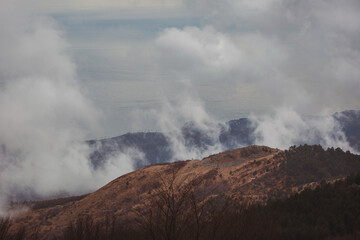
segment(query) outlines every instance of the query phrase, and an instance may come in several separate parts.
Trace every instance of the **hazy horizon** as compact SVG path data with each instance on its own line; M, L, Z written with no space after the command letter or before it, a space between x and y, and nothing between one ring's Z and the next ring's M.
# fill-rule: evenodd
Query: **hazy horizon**
M286 106L301 114L315 115L319 112L333 112L358 108L359 102L357 95L359 88L359 45L356 41L359 34L359 4L355 1L320 1L316 3L309 1L230 1L216 3L211 1L102 1L76 1L56 2L34 1L26 4L29 9L24 14L50 19L65 44L66 55L74 65L80 90L102 116L99 131L88 132L88 138L110 137L133 131L160 130L151 119L138 124L138 112L161 111L165 101L178 101L178 96L186 94L203 105L206 112L214 119L224 121L249 116L253 113L260 115L271 113L274 109ZM21 8L25 5L22 1L14 1L11 6Z

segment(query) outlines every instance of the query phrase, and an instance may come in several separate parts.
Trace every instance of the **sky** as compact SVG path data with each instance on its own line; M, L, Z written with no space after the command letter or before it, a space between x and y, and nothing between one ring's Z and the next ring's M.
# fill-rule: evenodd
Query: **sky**
M226 121L256 114L263 114L280 107L290 107L300 114L314 115L324 112L332 112L359 108L360 70L359 36L360 32L359 1L347 0L340 2L333 0L307 1L285 0L226 1L198 0L193 1L183 0L106 0L44 1L40 0L24 1L3 1L5 5L20 9L26 14L51 20L54 30L61 36L66 54L74 69L80 90L103 117L100 121L101 130L89 132L86 138L99 138L116 136L131 131L159 131L153 119L146 119L138 125L138 112L159 111L166 101L170 101L186 93L201 101L206 111L217 121ZM12 28L7 20L3 27Z
M208 0L182 1L78 1L36 1L34 13L48 16L56 22L58 28L67 44L67 50L76 69L77 76L83 92L104 117L101 131L88 137L98 138L114 136L131 131L158 131L153 119L149 119L140 124L135 124L138 112L159 110L165 101L170 101L183 93L189 93L199 99L208 113L220 122L247 116L253 113L263 114L280 107L290 107L300 114L315 115L324 111L333 112L359 108L360 73L359 35L360 31L359 4L357 0L336 1L332 0L310 1L279 0L265 1L233 1L229 0L220 2Z
M124 173L133 170L132 158L141 156L141 152L131 148L113 157L103 169L95 170L89 165L88 156L90 150L83 140L117 136L127 132L146 131L162 131L170 136L179 158L203 158L205 153L188 151L180 140L180 127L186 122L193 122L202 129L216 136L216 123L247 116L257 124L255 143L283 149L299 142L314 142L321 136L323 146L337 146L351 150L342 131L331 116L334 112L350 109L360 110L360 2L356 0L223 0L46 0L0 0L0 196L0 205L14 193L44 196L55 195L63 191L71 193L86 193ZM208 154L221 151L216 145ZM307 118L311 114L322 118Z

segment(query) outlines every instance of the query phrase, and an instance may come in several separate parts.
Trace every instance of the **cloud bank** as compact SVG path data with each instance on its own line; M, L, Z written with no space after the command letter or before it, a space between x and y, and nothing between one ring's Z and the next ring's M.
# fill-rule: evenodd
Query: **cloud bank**
M186 160L193 159L200 159L211 154L221 152L225 150L225 147L219 142L219 136L225 125L220 124L214 117L209 115L206 111L201 100L195 95L191 95L188 91L184 90L177 95L172 99L164 99L160 109L150 109L146 111L135 111L133 117L136 121L133 123L142 125L144 123L141 120L151 121L156 127L165 137L169 143L169 147L171 152L171 157L168 161Z
M244 0L236 1L229 0L225 1L197 0L185 2L190 10L201 16L205 24L203 27L186 27L181 29L171 28L160 32L156 41L164 71L171 72L178 78L186 79L192 82L195 87L205 82L227 87L234 100L242 98L236 96L235 89L249 83L254 87L263 101L261 105L263 110L270 105L281 105L285 102L303 113L312 114L329 107L334 111L358 107L359 101L357 94L360 89L358 82L360 71L358 67L360 62L360 47L357 40L360 36L360 18L358 14L360 7L359 2L355 0L337 1L297 1L283 0L263 1L259 0L251 1ZM256 101L248 104L256 105Z
M360 90L359 78L360 48L359 42L360 32L359 2L355 0L337 1L312 1L280 0L264 1L232 0L222 1L202 0L186 1L188 8L203 19L204 26L199 27L171 28L161 31L156 40L159 57L163 71L168 72L178 80L196 89L200 95L203 87L210 84L225 91L217 90L215 94L224 93L232 97L223 97L223 99L231 99L233 105L242 105L243 96L238 95L239 89L250 85L252 94L257 94L247 104L261 111L265 114L252 119L256 125L257 143L283 148L300 143L320 143L325 146L333 146L351 150L343 133L331 115L323 112L333 112L348 109L357 109L360 104L358 94ZM303 115L318 115L322 115L321 120L309 119Z
M115 156L102 168L95 171L88 160L89 147L82 142L86 138L88 133L99 129L100 113L84 95L76 76L76 69L67 52L67 45L63 35L53 19L28 12L9 1L3 1L0 13L0 52L0 120L0 204L12 200L47 197L63 193L85 193L132 169L131 154L122 154Z
M255 140L255 144L260 145L264 145L272 147L276 147L282 149L286 149L291 145L310 144L319 144L326 148L331 147L339 147L344 150L348 150L354 153L358 152L351 147L341 127L339 122L335 120L333 116L327 113L324 113L315 117L305 117L300 115L291 108L282 107L276 109L270 114L262 116L253 116L250 118L254 125L256 125L254 134Z

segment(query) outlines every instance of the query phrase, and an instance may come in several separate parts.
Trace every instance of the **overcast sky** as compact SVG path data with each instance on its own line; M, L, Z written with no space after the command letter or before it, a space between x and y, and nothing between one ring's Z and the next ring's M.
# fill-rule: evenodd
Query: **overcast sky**
M264 112L281 107L289 107L302 114L315 114L326 110L332 112L348 109L360 109L360 71L360 2L356 0L337 1L333 0L229 0L223 1L203 0L96 0L38 1L7 1L30 9L33 15L45 16L53 20L56 30L60 33L75 69L81 92L101 114L101 130L90 137L115 136L129 131L158 130L153 119L146 119L147 114L142 114L141 125L138 119L138 112L157 111L164 103L185 94L201 102L207 112L216 119L224 121Z

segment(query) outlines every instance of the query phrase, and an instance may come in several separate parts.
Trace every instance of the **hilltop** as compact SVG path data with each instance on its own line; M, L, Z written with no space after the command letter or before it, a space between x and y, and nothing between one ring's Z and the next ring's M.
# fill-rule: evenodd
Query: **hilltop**
M264 204L270 200L284 199L307 188L316 188L322 181L331 182L343 178L350 174L360 171L360 156L354 155L349 152L344 152L340 149L323 149L319 145L312 146L304 145L284 151L263 146L251 146L212 155L201 160L181 161L171 163L151 165L119 177L93 193L79 198L60 201L46 201L31 210L19 215L15 220L14 230L25 225L29 230L38 227L41 233L47 239L61 234L70 222L80 217L91 216L94 222L104 223L109 215L124 227L132 229L139 220L139 215L145 214L151 209L154 199L171 190L174 197L185 196L184 205L190 199L195 199L196 204L215 203L215 206L222 206L223 202L229 200L242 204L248 204L255 203Z

